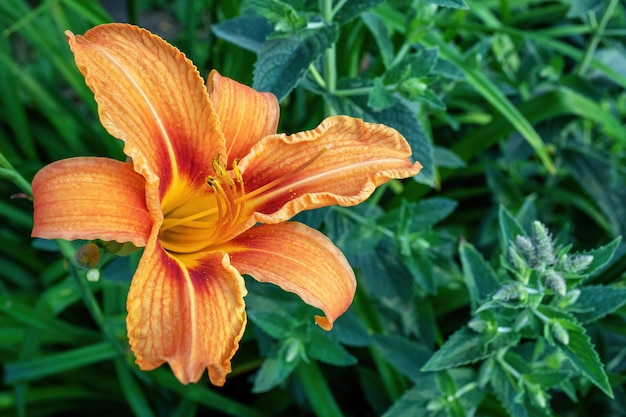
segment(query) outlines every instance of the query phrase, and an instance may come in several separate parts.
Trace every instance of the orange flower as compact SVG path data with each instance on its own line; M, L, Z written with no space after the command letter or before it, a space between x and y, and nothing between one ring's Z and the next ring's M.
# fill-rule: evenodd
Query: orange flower
M244 273L260 281L271 282L300 296L305 302L324 311L314 319L327 331L352 301L356 285L354 274L342 253L322 234L300 223L284 222L300 211L335 204L350 206L364 201L377 186L393 178L405 178L417 174L422 166L409 162L410 148L403 137L391 128L343 116L327 118L314 130L291 135L275 134L280 110L275 96L259 92L211 71L206 87L196 68L180 51L146 30L123 24L99 25L81 36L66 33L77 64L98 103L100 121L110 134L124 141L128 162L92 157L73 158L51 163L34 177L34 236L51 239L99 239L130 243L144 249L127 298L127 328L130 343L140 369L151 370L167 361L181 383L197 382L207 367L210 381L222 386L246 324Z

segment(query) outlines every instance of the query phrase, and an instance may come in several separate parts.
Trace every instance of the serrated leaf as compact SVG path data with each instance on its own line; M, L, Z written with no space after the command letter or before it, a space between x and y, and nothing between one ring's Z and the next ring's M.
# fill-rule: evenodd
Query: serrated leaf
M360 0L358 1L346 1L336 14L335 18L338 22L344 23L356 17L360 14L369 10L382 3L385 0Z
M426 404L432 399L440 395L435 384L435 373L421 373L416 378L414 386L410 389L385 412L383 417L409 417L427 415Z
M394 53L394 47L386 27L382 19L376 14L369 12L365 12L361 14L361 18L374 38L378 46L384 67L389 68L393 59Z
M433 90L429 89L423 89L425 90L420 90L418 94L409 94L409 98L412 99L417 100L428 105L431 109L443 111L446 110L446 105ZM402 87L406 87L406 83L405 85Z
M463 273L470 297L472 309L475 312L481 301L488 299L486 298L500 287L500 282L497 276L491 267L484 259L480 253L470 243L464 242L460 244L459 252L462 265Z
M433 272L434 266L431 260L423 254L418 252L407 255L401 255L400 258L409 271L410 271L413 278L420 288L424 290L428 294L435 294L436 284Z
M298 364L300 360L295 360L287 362L280 356L278 354L278 349L276 346L263 363L260 368L255 377L254 384L251 391L256 394L266 392L285 381L287 377L291 374Z
M434 150L434 157L436 165L440 167L450 168L452 169L465 167L467 165L466 162L455 153L448 149L440 146L435 145L433 148Z
M319 328L315 328L311 331L310 340L305 344L307 356L325 363L337 366L345 366L357 364L357 359L352 355L326 332Z
M386 72L384 78L384 84L388 85L400 83L408 79L424 77L429 74L435 65L437 60L438 52L438 48L431 48L429 49L421 49L414 53L406 56L399 62Z
M473 363L483 359L489 356L494 352L502 348L515 345L520 340L520 335L512 332L498 334L494 337L475 332L466 326L451 335L451 336L423 367L421 371L435 371L453 368L462 365Z
M621 287L601 286L586 286L580 288L580 295L576 303L568 306L567 310L571 313L582 323L589 323L597 320L613 312L626 304L626 288Z
M586 333L584 328L573 320L559 319L559 323L567 332L569 336L569 341L567 345L563 343L555 338L556 345L563 354L568 358L575 368L591 381L607 395L613 399L613 392L603 365L589 337Z
M252 322L258 326L269 335L276 339L282 339L292 334L292 330L297 324L297 320L290 316L282 312L273 312L253 310L248 309L248 315Z
M417 382L420 374L420 369L431 354L430 350L424 346L414 341L397 334L392 334L388 335L380 335L374 336L374 344L384 358L398 371L406 376L414 382Z
M444 405L446 411L446 415L450 417L466 417L470 412L473 416L473 411L467 407L464 406L456 395L458 391L458 384L449 372L445 371L435 373L435 382L442 397L445 398Z
M244 16L227 20L210 26L212 31L216 36L234 44L244 49L255 53L260 50L268 35L273 31L266 18L254 16Z
M443 7L453 8L460 9L469 9L468 5L466 4L464 0L426 0L427 3L429 3Z
M307 29L293 34L288 37L270 39L263 43L259 51L253 74L253 88L258 91L270 91L281 101L287 96L305 74L310 65L316 61L336 40L338 35L338 30L336 26L330 25L314 29Z
M276 30L285 31L291 31L303 28L307 23L306 17L302 15L292 6L286 2L275 0L247 0L247 5L255 10L260 15L264 17L272 24L273 24Z
M369 346L372 342L372 338L365 327L361 322L356 314L355 314L349 309L346 313L342 314L335 322L331 333L334 338L344 345L360 347Z
M517 235L525 236L526 234L519 222L515 218L503 205L500 205L498 214L499 218L500 233L502 248L503 253L506 253L506 249L510 242L514 242Z
M380 78L375 78L373 87L369 94L367 103L369 107L378 110L389 108L395 104L392 93L386 89L382 82Z
M530 402L527 396L523 395L520 396L521 388L515 384L516 380L505 371L500 364L496 364L492 369L491 373L490 384L495 395L507 411L511 417L550 417L553 415L550 409L544 408L540 408Z
M455 200L443 197L433 197L420 200L416 202L403 201L401 207L389 211L379 218L379 223L391 229L398 229L393 225L404 225L399 232L410 234L429 229L449 216L456 208L458 204Z
M608 244L595 249L571 255L589 255L593 256L593 260L584 272L585 275L589 276L596 272L600 270L613 258L614 254L620 243L622 237L617 237Z

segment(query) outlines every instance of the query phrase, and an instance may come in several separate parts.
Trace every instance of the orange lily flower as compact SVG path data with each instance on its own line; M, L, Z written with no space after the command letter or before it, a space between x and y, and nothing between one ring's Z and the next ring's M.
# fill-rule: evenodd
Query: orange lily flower
M144 249L127 298L127 326L129 341L140 369L151 370L167 362L181 383L197 382L207 368L212 384L223 385L246 324L244 273L292 292L325 314L314 319L325 330L351 305L356 285L354 274L343 254L323 234L302 224L286 220L303 210L336 204L348 206L363 202L379 185L393 178L406 178L418 173L422 165L410 162L411 149L403 137L392 128L342 116L327 118L314 130L290 135L276 134L280 106L270 93L261 93L212 71L205 85L196 68L179 50L147 31L130 25L110 24L95 27L81 36L65 32L77 64L97 100L101 122L111 135L124 141L128 162L105 158L81 157L57 161L43 168L33 179L34 207L33 236L50 239L97 239L131 243Z

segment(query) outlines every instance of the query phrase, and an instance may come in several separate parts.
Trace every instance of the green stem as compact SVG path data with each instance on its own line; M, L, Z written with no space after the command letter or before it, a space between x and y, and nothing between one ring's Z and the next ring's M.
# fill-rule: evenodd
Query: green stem
M127 3L127 9L128 19L129 23L137 25L138 23L138 5L136 0L128 0Z
M89 285L88 281L78 274L74 261L75 250L69 241L62 240L56 240L61 252L68 262L70 274L74 279L82 299L92 318L101 330L105 337L116 350L121 357L125 356L124 350L115 336L112 330L108 324L98 302L95 297Z
M608 23L618 3L618 0L611 0L607 7L587 48L586 49L577 71L578 76L584 74L587 70L596 51L601 38Z
M15 169L5 157L1 152L0 154L0 177L6 178L10 180L28 196L32 197L32 188L29 182L24 179Z
M324 76L326 85L326 89L329 94L335 95L337 76L336 65L336 45L334 44L329 48L328 48L325 54L324 67ZM328 24L332 23L333 14L332 0L321 0L321 10L324 21ZM326 116L337 115L329 100L325 100L325 112Z
M315 414L320 417L343 417L343 413L337 404L324 377L315 361L308 361L310 362L301 361L295 371L296 376L303 387L310 404Z

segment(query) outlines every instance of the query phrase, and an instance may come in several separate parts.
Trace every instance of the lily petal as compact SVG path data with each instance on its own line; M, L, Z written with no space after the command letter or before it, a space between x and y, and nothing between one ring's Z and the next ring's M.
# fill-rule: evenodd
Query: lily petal
M272 135L261 140L239 164L243 177L248 199L247 203L248 209L255 212L253 216L254 221L265 223L275 223L286 220L303 210L336 204L347 206L358 204L370 196L377 186L394 178L406 178L417 174L421 168L420 162L410 163L411 150L405 139L395 130L383 125L366 123L359 119L344 116L328 117L314 130L290 135Z
M354 273L342 252L325 236L316 230L297 222L288 222L274 225L259 225L248 230L227 244L232 264L242 273L249 274L261 282L270 282L279 286L283 289L297 294L308 304L322 310L326 317L316 316L316 322L326 330L330 330L334 321L348 308L353 299L356 288L356 282Z
M34 201L34 227L31 236L49 239L59 238L68 240L83 239L93 239L114 240L120 242L130 242L139 247L145 245L152 228L153 221L146 207L144 190L145 186L145 179L133 170L132 164L105 158L82 157L62 160L49 164L37 173L32 182Z
M202 183L210 172L211 160L217 155L225 152L223 135L219 129L218 122L203 81L196 68L180 51L157 36L135 26L124 24L107 24L97 26L81 36L66 32L77 65L93 92L98 105L101 122L110 134L125 141L125 153L132 158L136 170L145 177L150 188L160 180L159 196L148 195L150 206L157 203L158 198L163 196L174 176L180 174L194 184Z
M260 93L247 86L226 77L221 76L217 71L213 70L208 77L207 86L212 101L221 123L221 127L226 141L226 151L230 162L237 158L241 158L246 155L258 140L268 135L276 133L280 111L278 101L272 93Z
M230 361L237 349L245 327L246 321L243 297L246 293L242 277L234 267L230 265L228 255L222 252L209 252L192 268L186 267L184 263L163 251L157 240L153 239L146 248L132 282L127 301L127 325L129 341L139 366L143 370L152 370L167 361L174 374L182 383L197 382L207 368L211 382L215 385L224 385L226 375L231 371Z

